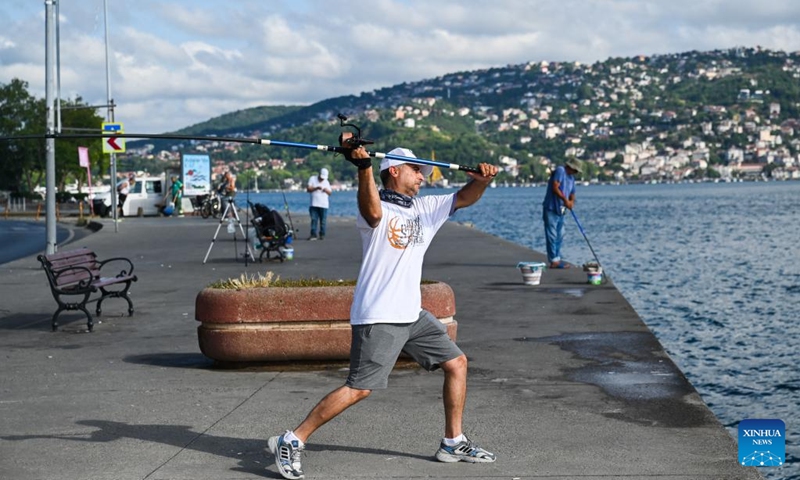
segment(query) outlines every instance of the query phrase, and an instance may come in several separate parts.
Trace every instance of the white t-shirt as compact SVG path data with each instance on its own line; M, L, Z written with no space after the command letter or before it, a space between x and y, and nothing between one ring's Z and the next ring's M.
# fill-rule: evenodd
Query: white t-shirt
M373 230L359 213L356 223L362 238L362 261L350 314L351 324L398 323L412 323L418 319L421 309L421 293L420 286L423 258L435 234L453 212L455 204L455 194L415 197L410 209L386 202L381 201L382 217L380 222Z
M116 187L119 194L126 195L130 194L129 193L129 189L130 185L128 180L123 180L119 182L118 181L117 187Z
M316 190L310 192L311 200L310 206L314 207L329 208L329 195L324 190L331 190L330 182L326 179L320 181L318 175L313 175L308 182L308 187L315 188L319 186L323 188L323 190Z

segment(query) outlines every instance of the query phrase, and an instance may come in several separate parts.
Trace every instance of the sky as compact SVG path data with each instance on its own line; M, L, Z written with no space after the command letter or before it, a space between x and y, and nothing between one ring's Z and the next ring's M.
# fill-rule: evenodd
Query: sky
M328 98L365 92L402 83L423 80L450 73L538 61L576 61L588 63L621 57L758 46L791 52L800 50L800 2L793 0L342 0L109 0L106 18L103 0L59 0L61 98L80 97L90 105L106 105L107 93L104 19L108 21L110 90L116 105L115 120L123 123L126 133L166 133L233 111L263 105L308 105ZM45 0L3 0L0 4L0 85L17 78L27 82L32 95L45 98Z

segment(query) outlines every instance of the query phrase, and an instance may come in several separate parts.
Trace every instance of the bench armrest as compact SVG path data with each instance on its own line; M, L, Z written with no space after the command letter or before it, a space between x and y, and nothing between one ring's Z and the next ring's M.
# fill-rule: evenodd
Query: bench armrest
M89 292L93 292L97 290L92 284L95 279L91 270L82 266L70 266L56 270L52 270L52 275L51 286L54 291L64 294L79 294ZM76 282L70 283L66 285L58 285L59 278L63 275L74 275L79 274L85 271L85 277Z
M129 258L119 257L110 258L98 263L98 269L102 270L105 265L114 262L119 262L126 263L128 268L127 271L124 267L115 277L121 277L126 276L133 275L134 266Z

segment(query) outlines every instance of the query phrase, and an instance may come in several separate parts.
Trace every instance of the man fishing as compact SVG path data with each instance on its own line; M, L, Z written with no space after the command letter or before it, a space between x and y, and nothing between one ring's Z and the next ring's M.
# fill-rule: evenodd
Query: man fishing
M569 268L569 264L561 260L561 248L564 236L564 217L567 210L572 210L575 200L575 182L574 175L582 171L582 162L575 158L569 158L564 166L558 166L552 173L549 179L545 197L543 203L543 216L546 244L546 250L550 268Z
M295 429L269 439L268 446L275 457L276 466L283 477L289 479L304 478L300 457L308 439L316 430L351 406L368 397L374 389L387 389L389 375L402 350L427 370L443 369L444 375L443 401L445 417L444 435L434 456L440 462L495 462L496 456L470 440L462 431L462 417L466 399L467 373L467 357L446 334L446 328L430 313L422 309L420 287L423 258L436 232L457 209L467 207L478 201L498 171L496 166L481 162L478 173L467 172L471 180L455 194L418 197L420 186L433 167L384 157L380 165L380 177L384 187L380 192L376 187L369 153L360 145L345 152L346 158L358 167L358 214L356 222L363 244L363 256L350 314L352 337L349 374L344 385L325 396ZM388 153L398 156L416 158L409 149L397 148Z

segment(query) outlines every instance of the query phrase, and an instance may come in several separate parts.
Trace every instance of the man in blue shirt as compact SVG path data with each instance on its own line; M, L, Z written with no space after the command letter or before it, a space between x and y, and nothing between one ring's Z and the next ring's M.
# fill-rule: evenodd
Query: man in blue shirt
M575 158L569 158L564 166L557 167L550 177L545 197L543 203L543 217L545 232L547 256L550 268L569 268L569 264L561 260L560 252L564 234L564 216L567 209L573 209L575 198L575 183L574 174L582 172L582 162Z

